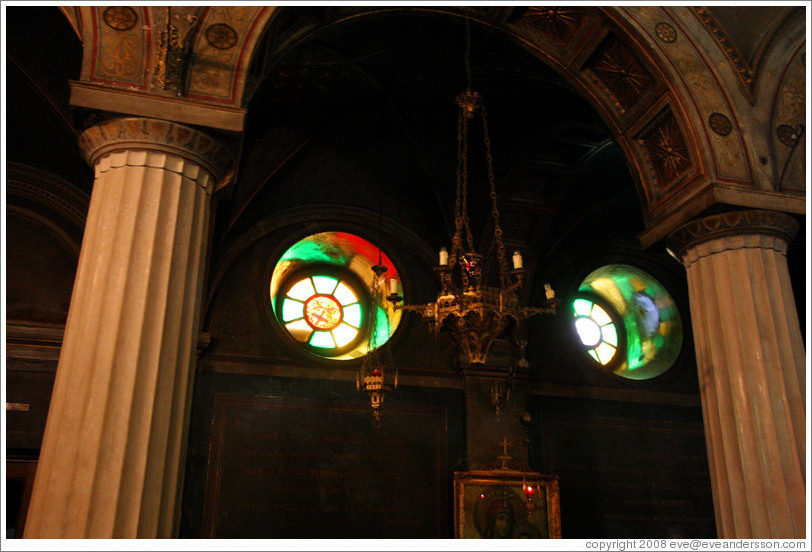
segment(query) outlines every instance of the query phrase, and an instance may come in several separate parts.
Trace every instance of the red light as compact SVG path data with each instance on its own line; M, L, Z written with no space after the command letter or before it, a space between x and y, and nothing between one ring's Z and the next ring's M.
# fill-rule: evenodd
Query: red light
M382 372L381 371L380 369L376 368L375 368L371 370L371 374L374 376L380 376Z
M528 495L534 495L536 492L536 488L532 486L529 486L525 487L525 493Z

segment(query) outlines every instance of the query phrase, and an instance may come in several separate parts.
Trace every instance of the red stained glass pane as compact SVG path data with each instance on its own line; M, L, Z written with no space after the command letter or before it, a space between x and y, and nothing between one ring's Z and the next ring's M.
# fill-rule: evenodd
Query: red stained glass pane
M341 307L333 297L325 295L316 295L309 299L305 304L304 310L305 318L312 327L319 330L329 331L336 327L341 322L342 316Z

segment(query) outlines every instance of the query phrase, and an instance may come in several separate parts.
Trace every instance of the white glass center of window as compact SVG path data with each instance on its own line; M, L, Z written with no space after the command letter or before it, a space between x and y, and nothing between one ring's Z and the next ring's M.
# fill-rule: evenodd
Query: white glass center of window
M576 329L583 344L588 347L595 347L601 340L601 330L599 325L592 319L584 317L579 317L575 322Z

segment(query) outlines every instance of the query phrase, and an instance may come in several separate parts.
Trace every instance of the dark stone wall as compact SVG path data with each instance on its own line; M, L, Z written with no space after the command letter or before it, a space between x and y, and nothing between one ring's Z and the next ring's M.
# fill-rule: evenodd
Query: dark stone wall
M373 430L367 395L357 391L353 381L237 375L205 371L198 374L190 428L180 536L186 538L222 537L287 538L373 538L410 528L401 538L440 538L453 536L451 485L453 472L464 460L464 414L462 391L403 386L386 395L382 428ZM374 505L397 512L410 523L393 526L374 511ZM250 442L250 435L268 435L266 442ZM215 410L224 400L238 406ZM211 510L215 495L218 501L216 516ZM347 524L348 516L355 518L355 524ZM224 524L218 517L234 520ZM413 503L403 502L404 495Z
M7 220L8 243L7 252L6 312L7 319L36 323L65 324L70 302L77 261L76 254L59 241L53 229L30 218L12 214Z
M530 427L532 454L541 473L555 473L559 477L561 498L562 534L566 538L716 538L715 523L701 411L700 407L530 395L527 407L534 420Z

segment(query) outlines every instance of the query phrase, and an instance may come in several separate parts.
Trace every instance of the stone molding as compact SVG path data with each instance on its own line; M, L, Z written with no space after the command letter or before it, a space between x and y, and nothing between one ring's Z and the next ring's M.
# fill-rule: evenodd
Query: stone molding
M688 249L705 242L719 238L752 234L763 234L775 236L789 242L794 238L799 229L799 224L794 218L786 214L774 211L760 210L747 210L722 213L690 221L679 228L670 235L667 241L668 248L680 259L684 258Z
M116 151L137 150L159 151L176 155L198 164L210 173L217 183L217 189L227 185L233 176L234 160L229 151L220 143L206 134L192 128L165 120L145 118L129 117L105 121L84 131L79 138L79 146L86 160L93 166L105 155Z
M89 197L76 186L53 175L35 168L10 162L6 164L7 171L6 178L7 196L16 196L31 199L65 217L79 229L84 229L89 203Z

